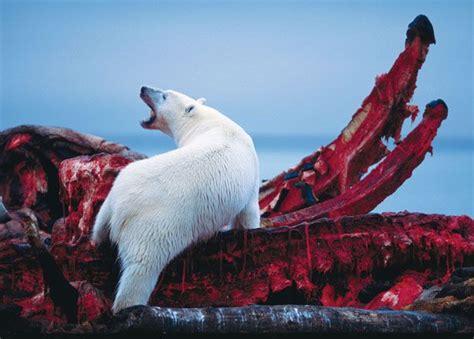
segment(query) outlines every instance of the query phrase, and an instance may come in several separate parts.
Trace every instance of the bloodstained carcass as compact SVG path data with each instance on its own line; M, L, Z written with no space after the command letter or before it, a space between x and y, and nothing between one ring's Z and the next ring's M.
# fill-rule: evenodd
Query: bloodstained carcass
M353 307L372 310L386 307L396 310L407 308L422 309L419 302L426 290L451 283L457 267L472 265L474 250L474 223L470 217L399 213L367 214L402 184L423 160L442 122L447 116L447 105L440 99L427 104L421 122L402 140L400 132L404 120L417 114L419 108L408 104L414 92L417 75L427 55L430 44L435 42L433 30L427 18L419 15L409 26L405 47L388 73L377 77L375 86L347 126L335 140L303 159L298 165L263 183L260 193L263 229L221 232L207 242L190 248L171 262L161 275L150 302L163 307L205 307L289 304ZM116 256L111 246L97 250L88 240L93 220L119 171L129 163L146 157L120 145L65 129L31 126L20 126L0 133L0 194L9 213L0 225L0 304L16 305L21 308L4 308L3 313L11 312L38 324L41 331L52 331L69 322L95 321L108 314L118 275ZM391 152L383 141L394 138L395 146ZM462 310L472 308L472 299Z

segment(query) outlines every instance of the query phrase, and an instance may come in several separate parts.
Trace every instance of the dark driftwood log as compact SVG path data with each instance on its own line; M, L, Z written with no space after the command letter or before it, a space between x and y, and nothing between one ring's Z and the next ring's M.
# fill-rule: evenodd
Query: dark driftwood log
M434 286L427 290L412 304L404 308L405 310L418 311L424 311L434 313L453 313L469 316L474 315L474 277L470 277L474 272L474 267L458 268L453 274L449 282L442 287Z
M141 332L160 334L167 333L221 334L226 333L252 333L256 334L273 333L361 333L367 334L374 333L444 333L469 332L474 329L474 320L458 316L420 312L394 311L386 310L372 311L346 307L340 308L303 305L292 305L260 306L256 305L248 307L214 308L166 308L139 306L125 310L112 319L104 331L108 333L118 333Z

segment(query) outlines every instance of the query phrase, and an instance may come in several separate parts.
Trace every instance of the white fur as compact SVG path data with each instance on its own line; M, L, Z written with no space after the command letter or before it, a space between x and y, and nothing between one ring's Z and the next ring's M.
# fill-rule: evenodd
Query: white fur
M173 137L178 147L173 151L131 163L120 172L96 219L91 239L98 245L109 236L112 242L117 244L122 267L122 274L113 306L114 313L124 308L140 304L146 304L161 272L170 261L191 244L210 237L223 226L232 223L234 227L257 228L260 223L258 200L259 177L257 157L251 137L239 126L213 108L203 105L204 100L195 100L177 92L147 89L146 96L153 99L152 106L158 117L151 125L143 123L145 128L159 129Z

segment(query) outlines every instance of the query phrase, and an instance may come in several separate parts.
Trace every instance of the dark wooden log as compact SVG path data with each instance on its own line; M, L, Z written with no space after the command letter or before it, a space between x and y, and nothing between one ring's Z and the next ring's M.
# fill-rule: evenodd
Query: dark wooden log
M358 333L362 334L385 333L448 333L471 332L474 328L474 319L444 314L433 314L422 312L393 311L389 310L372 311L346 307L339 308L304 305L288 305L266 306L255 305L247 307L213 308L166 308L139 306L124 310L114 317L103 331L105 333L132 333L137 332L151 334L232 334L245 333L249 334L290 333Z
M456 270L447 284L441 287L434 286L424 293L412 304L404 308L405 310L424 311L435 313L455 313L472 317L474 314L474 277L469 279L469 276L472 272L473 267L467 267ZM433 290L427 294L429 290Z

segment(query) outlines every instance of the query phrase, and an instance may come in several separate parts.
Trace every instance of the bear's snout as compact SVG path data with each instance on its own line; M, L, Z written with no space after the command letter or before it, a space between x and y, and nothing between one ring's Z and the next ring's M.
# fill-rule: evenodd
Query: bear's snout
M158 89L155 89L144 86L142 86L140 92L140 97L151 109L155 111L155 107L162 99L163 93L164 92Z
M148 94L149 91L151 91L151 89L145 86L142 86L141 88L140 95L144 95Z
M157 118L157 105L162 101L163 95L163 91L156 89L150 88L143 85L140 90L140 97L147 105L151 109L149 118L140 122L141 126L146 129L155 129L156 127L154 124Z
M144 86L142 86L140 92L140 98L153 110L155 110L156 106L162 102L163 98L163 94L164 92L160 89L156 89Z
M156 89L144 86L142 86L140 91L140 95L149 95L149 96L158 94L162 94L164 92L160 89Z

